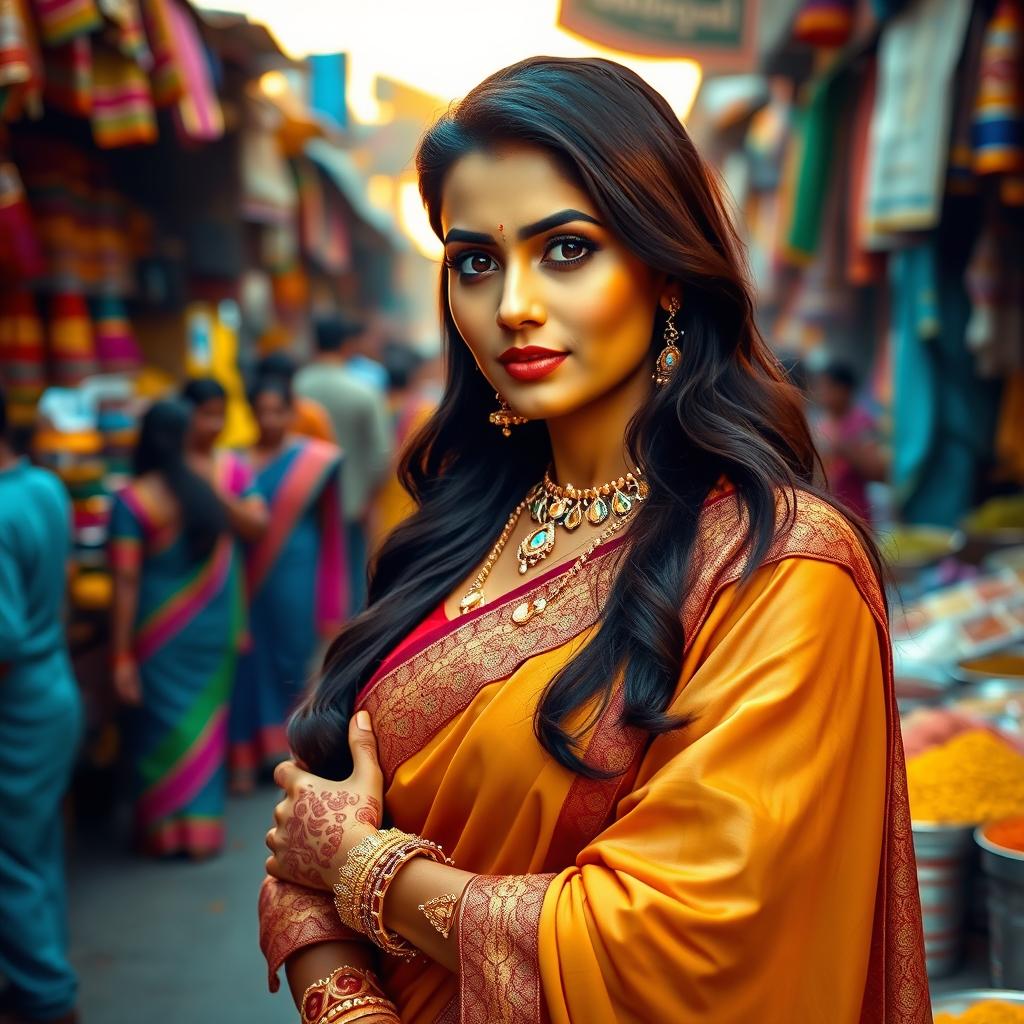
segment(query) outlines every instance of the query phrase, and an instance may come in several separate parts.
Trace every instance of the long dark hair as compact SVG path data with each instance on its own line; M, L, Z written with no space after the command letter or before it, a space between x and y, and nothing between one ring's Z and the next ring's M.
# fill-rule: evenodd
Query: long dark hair
M200 561L209 556L219 537L228 527L226 511L210 485L204 479L189 468L185 460L185 443L191 416L191 407L183 401L171 399L155 402L143 416L134 456L134 472L137 477L153 471L161 476L179 503L187 551L194 560Z
M680 675L684 644L680 609L702 504L723 474L732 482L748 518L749 573L763 560L777 532L777 504L781 494L791 521L798 488L820 494L813 481L820 466L797 392L756 329L744 253L719 182L664 99L629 69L603 59L570 60L538 57L515 64L487 78L425 134L417 159L421 192L435 233L441 237L441 189L450 167L468 152L509 142L533 144L547 150L592 198L604 221L635 255L682 286L683 357L669 384L647 401L628 427L630 455L646 472L651 492L628 533L629 554L604 606L597 635L550 682L536 711L534 727L541 744L563 766L586 775L600 774L580 756L582 730L572 731L565 724L578 707L607 704L617 675L624 673L624 722L657 735L685 724L666 712ZM447 300L447 269L442 269L440 291L446 351L446 393L435 415L416 436L400 468L403 482L419 509L388 538L375 560L367 610L348 624L328 650L319 684L293 717L289 733L294 751L315 771L339 779L350 770L345 728L357 692L396 645L483 560L510 511L542 475L552 456L545 424L535 421L517 429L512 442L486 428L494 394L458 333ZM660 348L665 315L658 311L651 343L651 362ZM878 559L866 528L855 523L871 556Z

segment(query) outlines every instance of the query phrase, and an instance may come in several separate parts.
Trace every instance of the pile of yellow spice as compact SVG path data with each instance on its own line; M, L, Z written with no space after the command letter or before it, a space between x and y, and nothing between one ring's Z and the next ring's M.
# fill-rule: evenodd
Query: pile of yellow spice
M962 1014L940 1013L934 1017L934 1024L1024 1024L1024 1004L1012 1004L996 1000L986 1000L973 1006Z
M961 733L945 743L909 759L907 769L911 815L913 821L945 823L979 823L1024 813L1024 757L1005 742L983 728Z

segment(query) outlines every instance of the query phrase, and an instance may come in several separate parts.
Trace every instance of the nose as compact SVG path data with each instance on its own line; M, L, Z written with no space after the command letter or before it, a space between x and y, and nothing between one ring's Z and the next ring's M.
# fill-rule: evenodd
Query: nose
M529 326L542 326L547 320L546 310L538 292L537 285L527 261L509 260L506 269L501 300L496 313L496 319L499 326L511 331L517 331Z

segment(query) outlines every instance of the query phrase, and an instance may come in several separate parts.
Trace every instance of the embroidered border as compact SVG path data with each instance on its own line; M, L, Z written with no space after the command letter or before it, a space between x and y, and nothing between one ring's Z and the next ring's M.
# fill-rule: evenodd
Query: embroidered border
M373 717L385 782L389 782L400 765L419 750L440 729L465 708L484 685L512 674L523 661L566 643L594 624L617 572L618 548L588 562L551 610L522 627L511 622L507 601L449 632L383 676L360 703ZM516 600L527 600L538 591L534 590Z
M259 895L260 947L267 961L270 992L275 992L281 987L277 974L284 962L299 950L307 946L328 941L365 940L341 924L331 898L328 894L267 877L263 882Z
M480 875L471 880L462 896L458 925L460 977L460 1024L534 1024L545 1019L539 970L538 933L539 921L546 893L555 874L499 876Z

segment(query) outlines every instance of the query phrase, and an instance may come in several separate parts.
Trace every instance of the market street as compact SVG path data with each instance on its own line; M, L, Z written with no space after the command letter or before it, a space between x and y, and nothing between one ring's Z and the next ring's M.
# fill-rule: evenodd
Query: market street
M285 1024L296 1019L287 993L267 994L265 963L258 949L256 900L266 854L263 841L278 791L268 787L245 799L231 799L227 806L227 842L224 855L204 863L142 859L134 856L123 842L123 832L108 826L101 832L79 832L72 840L69 879L72 938L71 956L81 978L81 1008L83 1024L135 1024L141 1015L150 1020L212 1024L216 1021L244 1021L248 1024Z

